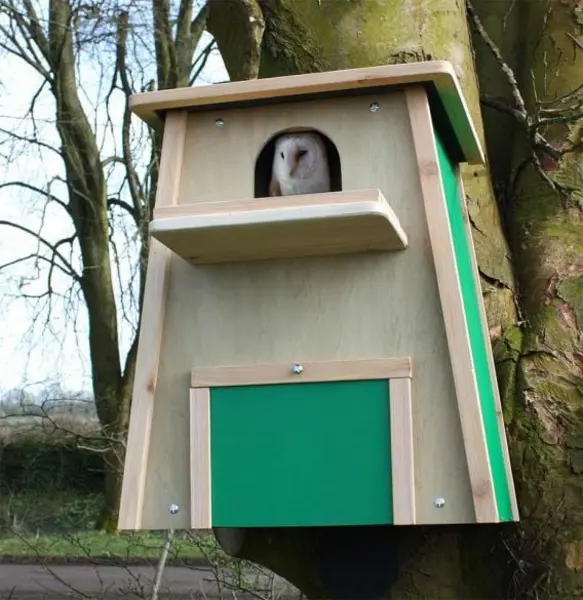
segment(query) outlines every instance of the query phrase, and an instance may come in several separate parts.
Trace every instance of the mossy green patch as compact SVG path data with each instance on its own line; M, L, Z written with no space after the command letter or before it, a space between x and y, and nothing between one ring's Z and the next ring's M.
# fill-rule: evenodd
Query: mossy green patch
M564 279L557 284L557 293L564 301L568 303L574 312L577 320L578 329L583 331L583 275L578 275L580 276L571 277Z
M502 337L494 344L493 349L504 420L507 423L511 423L514 419L514 415L516 403L516 381L517 367L522 347L523 337L523 333L519 326L514 326L506 329L503 333Z

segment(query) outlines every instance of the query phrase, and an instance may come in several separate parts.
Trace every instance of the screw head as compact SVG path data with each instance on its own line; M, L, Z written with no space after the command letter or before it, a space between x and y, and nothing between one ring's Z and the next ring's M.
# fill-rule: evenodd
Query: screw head
M174 503L169 506L169 512L173 515L178 513L180 509L178 505Z
M219 128L224 126L224 120L221 118L217 118L215 121L215 122L216 127L220 127Z
M369 108L372 113L376 113L380 108L380 105L377 103L379 102L374 102L370 104Z
M303 371L303 366L300 364L294 364L292 367L292 371L293 373L298 375L302 373Z
M438 497L434 499L434 506L437 508L443 508L445 504L445 499L442 497Z

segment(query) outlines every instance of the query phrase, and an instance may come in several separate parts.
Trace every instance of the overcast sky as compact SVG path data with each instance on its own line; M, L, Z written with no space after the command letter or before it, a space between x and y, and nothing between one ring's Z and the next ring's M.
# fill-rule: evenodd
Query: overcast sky
M90 389L86 323L83 306L76 312L75 303L81 304L81 298L74 298L69 315L76 314L75 318L67 317L61 304L58 310L53 311L49 320L33 322L35 311L32 303L19 298L20 291L13 280L8 280L5 273L0 272L0 394L10 388L59 380L69 389ZM25 134L31 120L23 118L40 81L36 73L19 59L2 53L0 57L2 68L0 72L0 128ZM63 173L60 159L49 151L41 152L26 143L13 147L5 142L0 144L0 185L12 181L25 181L42 188L56 176ZM56 208L44 213L45 203L18 188L5 186L0 192L0 220L11 220L35 230L43 220L43 235L48 239L57 240L63 237L62 232L71 230L68 219ZM0 226L0 264L4 264L21 256L34 253L36 245L35 239L6 226ZM46 99L37 104L35 112L37 124L44 138L59 145L53 123L54 116L52 103ZM216 53L210 60L196 85L228 80L222 60ZM96 60L83 71L86 77L85 92L88 101L99 96L99 81L100 61ZM34 261L29 261L10 272L35 278ZM66 276L57 274L54 280L55 290L64 292L68 289L69 282ZM28 291L42 292L46 287L46 276L36 283ZM114 103L114 127L121 121L121 103ZM62 183L54 182L51 191L64 196ZM103 113L96 116L98 132L106 120ZM211 40L205 33L201 48ZM126 326L127 339L132 333Z

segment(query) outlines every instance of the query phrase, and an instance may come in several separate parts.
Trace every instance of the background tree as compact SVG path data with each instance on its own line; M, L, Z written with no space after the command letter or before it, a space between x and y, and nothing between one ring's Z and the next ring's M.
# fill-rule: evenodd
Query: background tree
M4 220L0 223L33 239L37 247L2 266L5 270L31 261L38 271L33 292L27 291L28 275L20 278L19 287L24 296L36 299L37 313L49 320L56 315L55 303L74 321L79 293L86 317L93 392L101 427L108 444L104 456L106 472L106 504L99 526L112 531L116 527L127 426L136 359L138 326L148 246L147 227L154 202L158 170L160 138L150 138L146 129L133 127L127 99L131 93L157 87L161 89L191 84L212 48L207 46L195 61L195 52L204 30L206 9L198 11L194 0L182 0L174 11L167 0L154 0L148 4L97 2L90 4L74 0L53 0L35 5L32 0L0 0L0 46L20 69L32 68L40 85L26 112L27 120L3 132L13 148L6 161L14 160L15 149L26 143L29 156L33 148L57 157L57 174L45 185L19 179L4 181L1 188L30 192L42 216L37 230L17 222ZM42 130L38 127L36 115L41 102L51 102L55 118ZM57 208L59 228L45 233L45 214Z

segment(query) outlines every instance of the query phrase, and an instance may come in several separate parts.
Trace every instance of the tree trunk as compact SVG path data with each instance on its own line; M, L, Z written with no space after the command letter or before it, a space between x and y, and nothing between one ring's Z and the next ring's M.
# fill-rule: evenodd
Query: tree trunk
M558 600L583 596L583 409L583 226L581 222L583 175L579 150L582 129L579 117L583 94L574 91L582 84L583 52L582 37L583 11L580 1L519 3L510 10L510 3L480 2L477 7L490 34L516 72L518 85L534 125L551 148L539 141L537 152L540 168L532 160L533 137L514 120L514 145L497 133L500 111L486 110L491 154L499 159L493 172L504 185L504 209L513 255L524 327L515 340L514 360L519 374L512 412L511 447L523 520L523 532L513 540L512 551L521 562L516 569L516 584L520 594ZM504 86L495 88L493 75L499 68L481 40L475 39L484 94L502 96L512 105L512 88L501 78ZM521 36L515 36L515 23L520 23Z
M478 132L482 135L481 115L469 33L464 6L455 0L442 0L431 4L418 0L340 2L336 0L258 0L265 21L259 77L435 59L450 60L455 67ZM391 534L400 554L399 578L391 593L394 598L446 598L498 599L505 597L512 570L508 571L509 556L500 539L500 532L510 529L505 525L482 526L397 528ZM488 167L464 168L464 182L490 327L499 332L499 345L512 347L518 320L513 290L514 278L510 255L492 188ZM312 598L332 597L333 593L324 582L314 559L326 544L321 533L313 530L278 530L249 530L237 555L265 565L287 578ZM229 72L237 76L242 70L243 53L220 47L234 38L238 24L232 13L232 3L211 0L209 27L218 42ZM505 402L514 398L516 368L503 363L499 371L500 384Z

